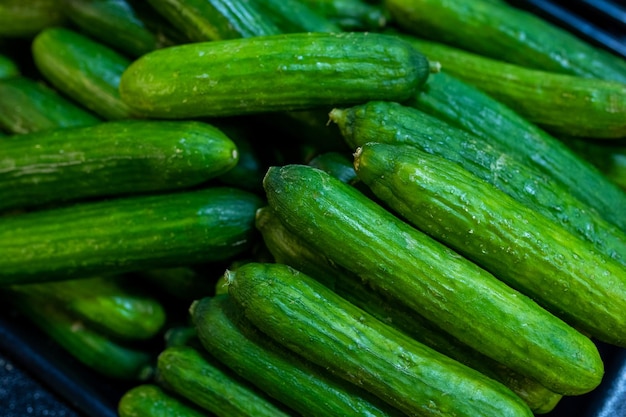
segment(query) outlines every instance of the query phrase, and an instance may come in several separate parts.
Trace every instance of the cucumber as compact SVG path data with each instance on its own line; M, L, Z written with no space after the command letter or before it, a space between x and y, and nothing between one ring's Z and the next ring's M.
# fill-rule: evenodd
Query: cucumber
M623 118L626 113L626 84L616 81L602 80L533 69L482 56L440 43L415 38L410 42L431 60L439 62L448 73L480 89L517 112L521 116L554 134L605 139L626 137L626 123Z
M218 417L286 417L290 415L289 411L244 380L207 353L189 346L173 346L165 349L159 354L157 364L157 381L166 389L175 393Z
M143 383L127 390L123 394L118 403L117 409L119 417L206 417L207 414L175 395L165 391L160 387L154 383Z
M3 0L0 4L0 38L20 38L29 39L33 37L42 30L49 27L62 25L65 21L65 16L59 0Z
M396 103L382 102L370 102L349 108L332 110L330 117L340 128L346 140L353 149L371 141L399 144L409 144L427 152L442 156L459 164L483 180L489 182L508 195L559 224L573 234L593 243L600 252L625 264L626 260L626 237L621 228L608 222L591 207L587 206L571 195L568 190L548 176L526 163L517 159L514 151L487 139L475 136L416 109ZM615 206L615 219L619 218L619 206Z
M0 285L50 281L136 271L152 268L186 266L202 262L224 261L244 252L250 248L255 236L254 216L262 201L257 195L238 189L216 186L191 191L144 196L136 196L84 203L0 218Z
M397 26L410 33L515 64L555 72L560 72L584 77L626 82L626 61L612 54L586 42L565 30L527 11L516 8L504 1L500 2L480 0L385 0L384 4L390 12Z
M264 183L268 202L286 228L336 264L356 274L369 286L414 310L472 348L524 375L531 377L555 393L566 395L581 394L593 390L603 378L603 363L593 342L519 292L514 290L480 267L406 223L350 186L317 169L302 164L268 168Z
M354 169L351 157L347 154L335 151L318 154L307 164L313 167L324 171L343 182L348 184L352 184L359 181Z
M64 97L48 85L26 76L19 76L8 79L0 79L0 127L13 134L24 134L49 129L76 126L85 126L99 124L101 120L90 112Z
M17 285L7 286L10 291L26 295L33 298L37 296L42 303L51 302L61 305L74 317L84 322L90 327L117 340L144 340L154 337L163 328L166 318L166 311L162 303L147 292L132 288L125 282L129 277L123 276L116 277L108 276L54 282Z
M238 156L236 145L221 131L210 124L193 121L155 121L121 120L101 123L91 126L56 129L22 135L17 139L0 143L0 193L4 196L0 203L0 209L35 207L47 204L97 197L171 191L199 185L226 172L237 164Z
M502 383L525 401L534 413L543 414L552 411L561 399L562 395L554 393L542 386L532 379L522 375L464 345L415 312L398 303L388 299L360 282L360 278L354 274L333 264L324 256L316 251L284 227L270 207L262 207L257 211L255 227L261 232L264 242L274 257L275 262L288 265L314 278L334 291L343 298L372 315L379 320L396 328L416 340Z
M37 68L50 83L67 96L73 99L105 120L115 120L139 117L130 108L119 96L119 84L121 75L130 64L130 60L108 46L95 41L79 32L59 27L44 29L35 37L32 43L32 55Z
M4 54L0 53L0 79L15 77L20 75L20 70L17 64L13 59L8 56Z
M371 316L313 279L285 265L268 263L249 263L232 272L228 272L229 293L247 318L263 332L293 351L314 362L347 381L363 388L410 416L454 415L459 416L533 416L526 404L503 385L419 343Z
M184 33L190 42L197 42L244 38L277 34L281 33L280 29L262 12L254 2L243 0L228 1L222 0L147 0L152 6L177 29Z
M626 220L623 215L623 207L626 207L626 193L606 180L600 171L582 159L561 142L525 119L508 107L472 86L449 74L445 70L430 77L425 87L410 105L494 143L498 143L509 149L512 156L519 157L521 161L534 166L561 184L574 196L597 211L606 219L626 230Z
M333 376L324 369L295 354L285 347L266 336L244 317L243 313L228 295L224 294L220 296L203 298L193 303L190 311L200 339L204 347L223 363L242 377L299 414L305 416L398 416L404 415L394 408L386 405L377 398L342 379Z
M310 7L305 3L299 0L255 0L251 3L258 5L259 9L269 17L283 33L302 32L342 32L341 28L333 22Z
M440 156L429 154L409 145L389 145L370 142L359 148L355 154L355 168L358 175L376 195L416 227L481 266L512 287L527 295L558 317L595 338L615 345L626 346L626 320L622 312L626 310L626 267L597 253L591 245L568 233L553 222L515 200L456 164Z
M149 286L158 288L162 294L166 294L168 298L174 298L190 302L200 297L211 295L213 293L214 283L216 279L212 279L197 268L189 266L179 266L181 267L163 268L155 268L142 271L137 271L136 275L146 282Z
M586 160L600 171L606 178L626 192L626 141L601 141L593 139L575 138L568 138L560 137L560 140L578 156Z
M362 0L300 0L306 5L328 19L334 22L342 29L346 31L375 31L380 30L386 26L390 20L390 15L388 11L382 4L369 2Z
M355 33L295 33L270 36L196 43L176 46L151 52L134 61L122 75L120 89L122 99L135 110L150 117L175 118L209 117L307 109L351 103L377 98L383 100L406 100L413 96L429 76L429 66L425 58L407 43L386 34Z

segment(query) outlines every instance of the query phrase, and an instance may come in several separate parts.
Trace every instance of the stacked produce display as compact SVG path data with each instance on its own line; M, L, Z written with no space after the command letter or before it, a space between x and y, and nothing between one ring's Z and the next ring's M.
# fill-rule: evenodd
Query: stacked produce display
M502 0L148 0L41 0L26 2L11 0L0 3L0 295L11 317L26 321L84 367L121 388L114 408L119 417L149 416L556 416L560 405L598 389L608 369L601 347L626 348L626 61Z

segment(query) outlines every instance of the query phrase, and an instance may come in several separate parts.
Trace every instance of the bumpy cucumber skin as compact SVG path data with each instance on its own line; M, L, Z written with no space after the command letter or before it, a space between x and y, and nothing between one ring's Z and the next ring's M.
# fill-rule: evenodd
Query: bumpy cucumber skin
M412 97L426 80L430 72L427 60L409 44L394 37L380 34L355 33L297 33L181 45L150 52L132 63L122 76L120 87L122 99L140 113L153 117L178 118L221 116L295 110L360 102L372 99L404 101Z
M61 7L59 0L31 0L27 1L19 0L5 0L0 3L0 37L5 38L31 38L41 31L49 27L61 25L65 22L65 16Z
M25 134L49 129L78 126L87 126L101 123L100 119L87 110L71 102L50 87L25 76L12 77L14 78L0 80L0 127L13 134Z
M612 54L585 42L565 30L554 25L529 12L515 8L506 2L501 2L474 0L386 0L384 4L389 10L397 25L408 32L412 33L498 59L538 69L587 77L626 82L626 61Z
M358 175L380 198L416 227L465 256L514 288L527 295L545 308L575 327L600 340L622 346L626 346L626 321L623 314L626 309L626 268L595 252L593 247L571 235L548 219L516 201L457 165L441 157L423 152L412 146L369 143L362 146L355 154L355 166Z
M151 268L183 266L197 263L226 260L249 249L255 235L254 216L262 201L256 194L228 187L210 187L194 191L122 198L80 204L4 217L0 222L0 284L10 284L49 281L142 270Z
M191 42L199 42L252 37L278 34L282 32L265 14L261 12L255 3L250 1L200 0L149 0L148 2L175 27L183 32Z
M599 169L583 159L558 140L525 119L508 107L474 87L449 74L444 70L440 73L431 75L426 84L410 105L460 128L464 129L493 143L498 143L511 150L511 155L522 158L523 162L536 167L563 185L574 196L589 206L597 210L604 218L626 231L626 224L622 208L626 206L626 193L608 181Z
M554 393L542 386L532 379L521 375L468 347L446 333L412 310L390 300L363 284L358 276L333 264L319 252L312 249L300 239L284 227L270 207L266 206L257 210L256 225L262 236L263 240L277 263L283 263L314 278L334 291L348 301L372 315L381 321L394 327L420 342L502 383L523 399L535 414L542 414L552 411L561 399L562 395Z
M456 415L461 416L531 416L532 412L522 400L501 384L419 343L354 306L320 283L286 265L271 263L249 263L228 274L229 293L243 311L244 315L263 332L283 345L352 383L362 387L410 416Z
M363 281L378 291L402 302L469 346L520 373L532 377L547 388L559 394L571 395L589 392L600 383L604 369L597 348L589 339L537 305L534 301L512 289L489 273L445 246L420 232L353 188L317 169L300 165L269 168L264 181L268 202L288 229L336 263L360 276Z
M178 395L167 392L159 386L153 383L144 383L131 388L122 395L118 404L117 410L120 417L206 417L206 413L180 399Z
M626 265L626 236L620 228L610 223L591 208L582 203L550 177L515 157L515 152L494 142L471 134L416 109L396 103L384 102L371 102L349 108L332 110L330 118L338 125L345 139L353 149L369 141L397 144L409 144L430 153L442 156L459 164L485 181L489 182L505 193L563 226L572 233L595 244L598 250ZM615 218L623 217L615 206Z
M202 344L208 351L231 369L269 395L302 415L357 416L401 416L400 411L384 404L380 400L352 384L333 376L324 369L306 360L260 332L249 320L244 317L243 313L227 294L214 297L206 297L195 302L191 309L192 318Z
M171 346L162 351L158 357L157 364L157 377L163 386L183 397L207 411L212 413L219 417L288 417L290 414L263 393L241 378L205 352L189 346Z
M0 142L0 193L4 196L0 203L0 210L34 207L46 204L71 201L85 198L169 191L197 186L226 172L237 164L238 156L237 147L221 130L207 123L192 121L153 121L126 120L99 123L93 126L76 127L50 130L20 136L19 140Z
M119 93L119 84L121 75L130 64L130 60L113 49L105 45L95 41L83 34L66 28L56 27L46 29L39 33L32 42L32 53L34 61L38 69L49 82L62 92L106 120L118 120L138 117L126 103L121 100Z

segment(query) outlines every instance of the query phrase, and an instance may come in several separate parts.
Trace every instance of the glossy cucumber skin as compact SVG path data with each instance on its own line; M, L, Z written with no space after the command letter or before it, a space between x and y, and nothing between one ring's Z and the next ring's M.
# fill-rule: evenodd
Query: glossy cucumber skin
M317 169L300 165L289 165L280 168L270 167L264 181L268 202L278 215L285 227L340 266L358 275L366 284L413 309L467 345L520 373L531 377L552 391L564 395L588 392L598 386L603 374L603 363L593 342L522 294L514 290L483 269L398 218L351 187Z
M511 155L521 158L522 162L536 167L563 185L570 193L596 211L609 221L626 231L626 221L623 215L623 207L626 207L626 193L607 180L600 170L574 153L559 140L525 119L508 107L474 87L449 74L445 70L430 77L424 89L420 91L411 105L425 112L494 143L498 143L511 150Z
M377 98L384 100L405 100L413 96L426 80L430 71L426 59L407 43L386 34L356 33L294 33L271 36L187 44L150 52L132 63L122 76L120 87L122 99L139 112L151 117L178 118L221 116L307 109L362 101Z
M254 236L254 214L262 201L257 195L230 187L210 187L192 191L144 196L137 196L84 203L4 217L0 222L0 281L2 285L56 280L135 271L151 268L182 266L198 263L226 260L249 249Z
M148 0L150 4L176 28L183 32L191 42L199 42L252 37L278 34L282 32L253 2L241 0L232 1L218 0Z
M254 0L253 3L258 5L261 10L280 28L282 33L299 32L342 32L341 28L333 22L304 3L298 0Z
M59 0L31 0L27 2L20 0L4 0L0 5L0 37L5 38L23 38L28 39L33 37L42 30L46 28L63 24L65 20L65 17Z
M86 126L101 123L100 119L87 110L70 101L47 85L25 76L12 77L14 78L0 80L0 126L12 134L24 134L49 129L77 126Z
M4 196L0 203L0 209L37 207L47 204L97 197L104 197L178 190L202 184L234 167L239 159L236 146L222 131L207 123L192 121L157 121L121 120L100 123L90 126L56 129L22 135L17 139L0 143L0 192Z
M315 279L330 288L343 298L372 315L381 321L394 327L420 342L504 384L525 401L534 413L542 414L552 411L563 396L547 389L532 379L518 373L461 343L415 312L373 290L362 283L358 276L333 264L325 256L314 249L286 229L271 208L266 206L257 211L256 226L261 233L264 241L276 262L288 265Z
M463 416L532 416L531 410L519 398L504 386L419 343L371 316L313 279L285 265L273 263L249 263L227 274L229 294L242 310L244 315L262 331L288 348L352 383L362 387L410 416L452 415Z
M429 154L409 145L395 145L368 143L359 148L355 155L355 166L358 175L377 195L416 227L478 264L512 287L527 295L545 308L575 327L597 339L620 346L626 345L626 321L623 314L626 308L626 268L597 253L591 245L568 233L553 222L513 199L454 163L435 155Z
M32 42L32 53L34 61L38 69L48 81L67 96L73 99L105 120L116 120L134 118L138 117L126 103L121 100L119 93L119 84L121 75L130 64L130 60L115 50L90 38L82 33L69 29L58 27L46 29L39 33Z
M563 226L570 232L595 244L600 251L624 264L626 260L626 237L621 229L575 198L563 187L551 178L525 162L517 159L513 150L455 127L417 109L395 103L383 102L370 102L349 108L332 110L330 117L339 127L345 139L353 149L369 141L397 144L409 144L430 153L442 156L459 164L485 181L489 182L505 193ZM614 219L621 218L616 205Z
M621 82L586 78L572 75L553 73L529 68L482 56L443 44L415 38L410 42L431 60L439 62L448 73L480 89L509 107L528 120L555 134L610 139L626 137L626 123L623 118L626 113L626 85Z
M201 350L188 346L172 346L166 348L159 354L157 362L157 375L163 386L183 397L207 411L219 417L286 417L291 415L271 399L248 383L218 361Z
M301 415L366 416L399 416L404 415L394 408L385 405L380 400L352 384L333 376L324 369L308 361L260 332L249 320L244 317L243 313L227 294L213 297L206 297L195 302L191 308L192 319L204 348L231 369L269 395L292 409Z
M144 383L133 387L127 390L121 397L118 404L117 409L119 417L206 417L206 413L182 400L179 396L168 392L154 383Z
M516 64L544 70L587 77L626 82L626 61L599 48L588 44L567 31L552 24L529 12L518 9L504 2L473 0L386 0L385 4L398 25L409 32L440 42L446 43L484 55Z

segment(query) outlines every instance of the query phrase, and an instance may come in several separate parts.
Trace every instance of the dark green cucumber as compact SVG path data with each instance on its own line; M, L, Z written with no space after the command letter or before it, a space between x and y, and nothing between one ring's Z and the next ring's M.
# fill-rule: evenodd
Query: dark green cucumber
M57 128L76 126L87 126L99 123L100 119L85 109L72 102L44 83L25 76L19 76L8 79L0 79L0 127L14 134L22 134Z
M404 415L398 410L383 403L377 398L354 385L332 375L326 370L294 353L281 344L275 342L257 329L249 320L244 317L243 313L227 294L214 297L206 297L195 302L190 310L199 337L204 347L229 368L272 397L304 416L397 416Z
M358 276L333 264L329 260L286 229L269 207L262 207L257 211L256 226L261 233L265 244L273 255L275 262L286 264L314 278L334 291L343 298L382 321L405 333L416 340L504 384L525 401L534 413L542 414L552 411L563 396L547 389L532 379L522 375L464 345L415 312L396 302L390 300L363 284Z
M133 387L124 392L118 403L117 410L119 417L206 417L206 413L203 411L183 400L177 395L167 392L157 385L153 383L144 383Z
M512 287L527 295L548 310L573 326L598 339L615 345L626 346L626 273L624 266L596 252L592 245L579 239L534 210L523 205L453 162L439 156L430 154L409 145L392 145L369 142L355 152L355 168L359 178L365 182L377 196L419 229L481 266Z
M63 306L70 314L95 329L118 340L144 340L154 337L163 328L166 318L165 308L161 302L147 292L132 288L126 284L128 277L123 276L115 277L107 276L54 282L14 285L7 287L11 291L26 295L30 297L38 297L41 302L53 302Z
M18 139L0 142L0 193L4 196L0 203L0 209L35 207L44 204L96 197L170 191L196 186L224 173L236 165L238 158L237 146L220 130L207 123L192 121L155 121L121 120L101 123L91 126L57 129L21 135Z
M306 109L359 102L372 99L391 100L406 100L413 96L428 77L430 69L427 60L409 44L392 36L370 33L321 33L295 33L270 36L196 43L176 46L151 52L132 63L122 76L120 87L122 99L137 111L150 117L179 118L220 116Z
M61 27L47 28L39 33L32 42L32 53L34 61L38 69L49 82L60 92L80 103L85 107L106 120L130 119L137 116L126 103L121 100L119 93L119 84L121 75L130 64L130 60L113 49L101 43L95 41L82 33Z
M252 37L278 34L282 32L257 6L254 2L243 0L228 1L224 0L147 0L153 7L176 28L183 32L191 42L199 42Z
M626 192L626 141L606 141L590 140L578 138L566 138L560 137L561 141L569 148L581 158L586 160L598 169L601 173L625 192Z
M378 320L311 278L286 265L269 263L249 263L232 272L228 272L229 294L250 321L271 338L349 382L361 387L410 416L454 415L459 416L532 416L532 412L522 400L501 384L431 349Z
M594 389L602 379L603 363L593 342L519 292L514 290L480 267L401 220L385 208L369 199L352 187L315 168L301 165L268 168L264 183L268 202L286 228L335 263L356 274L368 285L393 299L400 301L472 348L524 375L529 376L553 392L565 395L580 394Z
M0 4L0 38L32 38L43 29L54 26L62 25L65 21L65 16L59 0L31 0L27 1L19 0L3 0Z
M225 187L210 187L199 190L146 196L137 196L76 204L66 207L38 211L0 218L0 285L59 280L142 270L152 268L185 266L203 262L222 261L244 252L250 248L255 236L254 216L262 201L257 195L237 189Z
M20 70L17 64L13 59L6 55L0 53L0 79L15 77L21 75Z
M512 109L528 120L555 134L584 137L604 138L608 139L626 137L626 84L622 82L588 78L533 69L482 56L443 44L413 37L410 42L430 59L439 62L445 71L485 92Z
M459 164L483 180L489 182L505 193L563 226L570 232L595 244L599 251L626 264L626 236L622 229L610 223L602 216L573 196L569 191L547 175L523 161L517 159L513 150L488 139L477 136L411 107L389 102L370 102L345 109L336 109L331 112L331 118L340 128L346 140L353 149L371 141L399 144L409 144L430 153L442 156ZM614 206L615 218L620 217L619 206Z
M354 169L352 159L349 154L333 151L335 152L328 152L319 154L312 159L308 164L309 165L327 172L334 177L347 184L352 184L359 180Z
M342 29L348 31L376 31L385 27L391 18L388 11L382 4L372 3L362 0L302 0L302 3L307 4L309 7L328 19L334 22Z
M508 107L474 87L448 74L444 70L429 77L425 87L417 96L411 105L449 123L511 150L511 155L519 158L523 162L534 166L561 184L572 194L590 207L594 208L607 220L626 230L626 220L623 215L623 207L626 207L626 193L607 181L600 171L574 153L558 140L525 119Z
M302 32L342 32L341 28L333 22L304 3L298 0L253 0L252 3L258 5L259 9L265 13L276 25L283 33Z
M37 296L33 297L28 294L9 292L10 300L17 310L35 325L39 330L47 335L76 360L92 370L106 377L137 382L147 380L153 375L155 359L150 351L132 345L115 341L108 336L90 327L72 315L61 305L43 300Z
M565 30L529 12L516 8L504 1L500 2L480 0L385 0L385 4L398 26L407 32L472 51L476 53L516 64L554 72L559 72L591 78L595 78L626 82L626 61L614 55L584 41Z
M158 357L157 366L157 381L167 389L195 404L218 417L286 417L290 415L289 411L252 385L238 376L232 371L207 353L188 346L171 346L162 351Z

